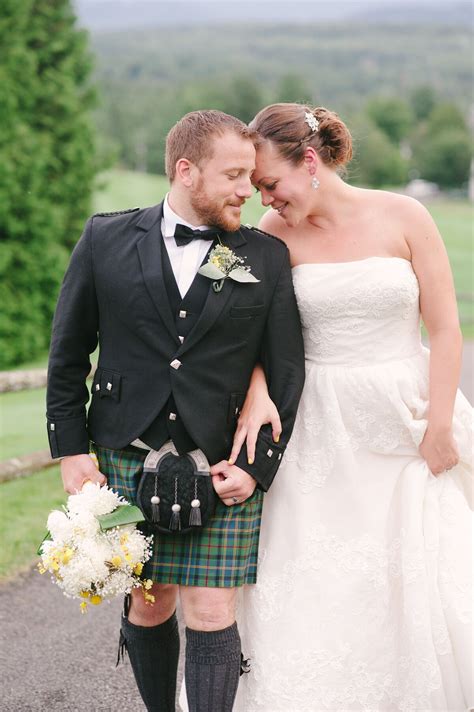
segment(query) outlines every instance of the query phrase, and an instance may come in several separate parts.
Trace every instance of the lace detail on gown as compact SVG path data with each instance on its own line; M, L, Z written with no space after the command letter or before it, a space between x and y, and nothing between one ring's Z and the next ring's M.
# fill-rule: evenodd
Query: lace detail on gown
M398 258L372 258L352 263L301 265L292 272L302 320L306 353L306 382L293 434L277 478L265 499L257 586L245 587L239 615L244 654L252 658L252 672L241 680L236 708L239 712L376 711L466 710L472 704L471 581L472 564L470 560L472 457L472 409L460 392L457 396L453 429L462 459L457 468L435 479L417 452L427 425L429 352L420 343L418 282L409 262Z

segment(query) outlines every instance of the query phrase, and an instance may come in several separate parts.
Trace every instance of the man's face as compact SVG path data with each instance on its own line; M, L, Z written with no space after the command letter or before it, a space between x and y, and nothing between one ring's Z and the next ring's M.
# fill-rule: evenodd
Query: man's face
M221 136L217 136L212 139L213 145L213 153L212 158L202 162L200 166L195 168L195 179L190 195L190 200L193 210L199 217L203 224L214 226L230 232L238 229L241 222L241 207L252 194L251 175L255 167L255 149L251 140L243 138L230 131Z

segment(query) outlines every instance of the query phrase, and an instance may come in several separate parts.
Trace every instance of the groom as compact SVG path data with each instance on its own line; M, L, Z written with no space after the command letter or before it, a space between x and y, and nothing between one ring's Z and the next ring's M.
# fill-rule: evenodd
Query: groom
M304 378L303 346L286 245L278 240L240 224L241 206L251 194L250 178L256 161L252 134L243 122L222 112L209 110L188 113L168 133L166 149L166 169L171 188L163 202L153 207L96 215L90 218L74 251L62 287L54 319L49 366L47 404L48 434L53 457L60 457L64 489L74 493L87 480L106 482L134 502L145 456L171 439L180 455L200 447L209 460L219 504L208 526L194 533L155 534L154 552L145 572L153 579L154 605L145 604L141 591L133 590L129 612L122 619L122 634L141 695L149 711L174 711L179 642L175 612L178 589L186 625L186 688L191 712L224 712L232 709L240 673L240 639L235 620L236 587L255 582L259 529L263 497L276 473L293 427ZM272 399L279 408L282 424L281 442L273 442L270 429L261 428L254 461L249 461L244 447L235 464L227 462L237 421L255 363L263 362ZM215 245L223 245L244 263L258 281L241 283L225 278L221 291L215 291L211 280L197 272ZM99 345L99 357L87 416L89 356ZM96 470L88 454L90 441L98 456L100 471Z

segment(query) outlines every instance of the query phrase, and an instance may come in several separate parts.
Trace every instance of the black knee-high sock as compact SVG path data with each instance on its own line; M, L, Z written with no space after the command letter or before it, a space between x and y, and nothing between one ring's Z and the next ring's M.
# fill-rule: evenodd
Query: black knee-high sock
M140 694L149 712L175 712L176 682L180 644L177 619L174 613L168 620L159 625L151 627L138 626L130 623L127 617L122 617L122 624L121 635L126 647Z
M236 695L240 674L241 642L236 622L232 626L218 631L206 632L198 631L186 628L186 656L185 677L188 702L190 712L231 712Z

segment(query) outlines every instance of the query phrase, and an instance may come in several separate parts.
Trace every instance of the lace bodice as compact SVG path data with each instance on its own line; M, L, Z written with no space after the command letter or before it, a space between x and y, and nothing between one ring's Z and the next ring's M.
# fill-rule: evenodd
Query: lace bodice
M356 366L405 358L420 352L419 307L419 285L410 262L402 258L390 257L372 257L354 262L301 264L293 268L293 279L304 332L306 359L321 364L339 364Z

